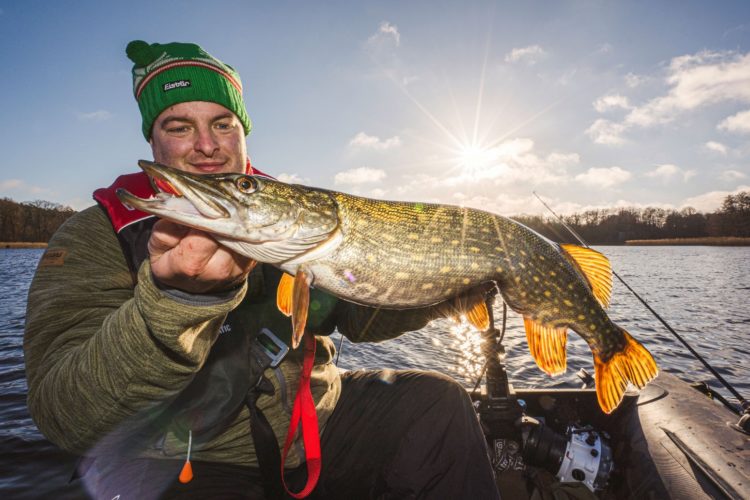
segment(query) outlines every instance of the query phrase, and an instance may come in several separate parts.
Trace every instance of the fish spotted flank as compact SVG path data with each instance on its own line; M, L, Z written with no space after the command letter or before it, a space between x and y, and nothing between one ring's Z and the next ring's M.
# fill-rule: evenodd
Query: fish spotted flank
M534 231L510 219L484 211L447 205L380 201L327 190L287 184L265 178L236 174L194 175L142 160L139 165L160 185L167 183L175 194L161 192L147 201L119 191L121 201L146 212L212 233L219 242L248 257L277 266L289 275L280 283L278 307L294 318L297 343L304 329L311 284L341 298L368 306L401 309L432 305L466 293L480 285L495 283L509 307L523 316L530 352L541 369L552 375L565 371L567 329L572 329L588 343L594 359L597 394L601 408L608 413L614 410L622 399L628 381L641 388L659 372L651 354L627 332L612 322L605 312L611 290L611 270L605 256L589 248L553 243ZM478 326L484 323L481 302L468 314Z

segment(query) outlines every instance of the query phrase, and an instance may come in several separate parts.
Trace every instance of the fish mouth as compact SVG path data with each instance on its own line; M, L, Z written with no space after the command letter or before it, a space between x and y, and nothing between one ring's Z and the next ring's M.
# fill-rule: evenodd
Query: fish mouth
M139 159L138 164L150 178L157 193L153 198L140 198L123 189L118 189L116 193L118 197L125 205L150 213L163 216L186 224L206 228L201 224L197 224L202 220L209 219L214 220L231 218L233 208L225 192L208 182L206 175L193 174L153 162Z

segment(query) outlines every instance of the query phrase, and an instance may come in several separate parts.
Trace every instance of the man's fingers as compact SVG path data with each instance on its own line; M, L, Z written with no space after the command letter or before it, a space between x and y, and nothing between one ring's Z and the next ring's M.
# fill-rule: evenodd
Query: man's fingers
M221 277L227 276L230 279L244 278L252 270L256 263L253 259L243 256L220 245L216 252L207 266L207 270L209 269Z
M187 291L198 293L232 288L245 279L255 264L254 260L238 254L222 246L207 233L162 220L155 224L148 246L150 255L152 271L157 279L162 283Z
M165 220L159 220L154 225L148 244L149 253L153 256L162 254L167 251L176 247L188 232L190 228Z

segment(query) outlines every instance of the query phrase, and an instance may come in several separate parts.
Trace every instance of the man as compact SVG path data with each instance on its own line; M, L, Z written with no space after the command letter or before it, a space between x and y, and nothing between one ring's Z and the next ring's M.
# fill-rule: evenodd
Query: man
M283 497L278 454L287 434L304 359L302 349L290 351L276 367L269 361L279 350L268 342L290 345L290 321L276 310L275 289L281 273L267 265L258 264L221 246L208 234L123 208L113 193L115 187L124 187L141 196L154 192L144 174L131 174L94 193L98 204L75 215L52 238L30 288L24 346L29 389L28 406L39 429L60 447L83 456L78 473L96 498L227 497ZM434 309L386 312L358 306L313 290L307 331L315 335L316 352L309 384L321 433L322 467L316 486L308 441L297 438L285 460L285 479L294 493L304 488L318 498L417 497L452 498L497 498L483 436L469 399L461 386L441 375L418 372L354 372L341 375L333 364L334 347L328 335L336 329L353 341L380 341L420 328L437 315ZM152 148L155 161L192 173L239 172L255 173L247 158L245 138L252 128L243 101L239 74L192 43L150 44L136 40L126 47L133 66L134 93L143 118L142 131Z

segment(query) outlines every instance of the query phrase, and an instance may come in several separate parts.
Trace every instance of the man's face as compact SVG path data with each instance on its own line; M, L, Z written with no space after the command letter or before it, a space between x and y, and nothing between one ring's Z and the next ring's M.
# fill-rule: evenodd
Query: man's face
M150 142L155 162L192 173L244 173L247 158L244 129L236 115L221 105L212 102L192 101L177 104L166 109L157 117L153 125Z

